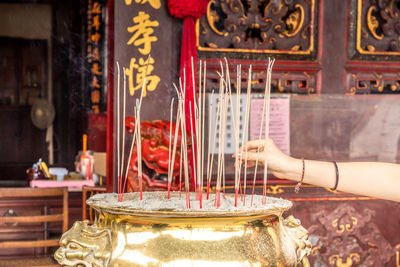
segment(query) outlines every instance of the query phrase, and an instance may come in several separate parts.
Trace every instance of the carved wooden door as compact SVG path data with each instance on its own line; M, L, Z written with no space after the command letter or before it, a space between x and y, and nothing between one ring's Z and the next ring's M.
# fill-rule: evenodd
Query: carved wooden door
M362 102L364 106L373 105L381 95L390 95L391 106L399 99L394 94L400 93L400 1L356 0L210 0L206 14L197 24L198 47L199 59L207 59L208 75L207 86L210 90L218 87L219 60L227 57L233 64L242 63L242 88L246 88L247 67L253 64L253 92L264 90L266 63L268 57L274 57L276 61L272 76L272 92L291 94L291 151L293 156L327 160L352 160L351 146L353 141L350 132L357 130L355 121L362 123L361 115L355 119L351 117L359 112L360 103L354 95L367 95ZM400 235L397 230L400 220L400 204L308 186L303 187L301 194L293 194L294 184L270 181L267 193L294 200L295 206L290 212L301 219L303 225L310 231L313 250L309 258L313 266L400 266ZM335 96L324 103L325 96ZM365 146L372 143L371 139Z

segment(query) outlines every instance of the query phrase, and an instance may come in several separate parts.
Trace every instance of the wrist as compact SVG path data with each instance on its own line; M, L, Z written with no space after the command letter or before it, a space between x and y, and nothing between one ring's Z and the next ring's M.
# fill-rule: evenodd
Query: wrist
M289 156L287 167L287 169L284 175L284 178L292 180L298 182L301 180L303 171L303 160L301 159L290 157Z

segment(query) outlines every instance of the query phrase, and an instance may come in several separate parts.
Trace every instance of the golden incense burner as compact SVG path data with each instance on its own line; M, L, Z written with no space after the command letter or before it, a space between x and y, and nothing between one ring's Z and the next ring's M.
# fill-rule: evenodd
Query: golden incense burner
M117 202L117 194L99 194L92 197L86 202L98 212L95 224L91 226L84 222L76 222L72 228L63 235L60 242L60 247L55 254L57 261L64 266L200 266L295 266L301 262L303 266L309 266L307 256L312 248L308 238L308 233L292 215L283 220L282 213L293 205L287 200L268 197L267 204L249 208L249 200L246 207L235 207L230 203L217 209L211 206L215 195L210 195L209 207L204 200L203 208L199 209L195 194L192 192L191 209L175 207L174 202L185 203L185 196L179 197L178 193L171 194L171 199L166 200L166 192L144 192L142 201L137 193L124 194L124 202ZM226 195L226 199L234 197L231 195Z

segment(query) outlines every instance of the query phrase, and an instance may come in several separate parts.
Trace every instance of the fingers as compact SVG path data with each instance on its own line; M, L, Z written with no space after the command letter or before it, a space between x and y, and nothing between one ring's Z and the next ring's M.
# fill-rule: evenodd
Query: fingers
M256 161L247 161L246 168L253 167L256 165ZM244 159L240 159L240 163L241 163L240 165L246 162L245 161ZM262 163L258 165L263 165Z
M240 147L238 152L246 153L245 152L247 148L247 151L257 150L259 147L259 151L263 151L265 144L265 140L261 139L259 140L253 140L249 141L242 146L243 147ZM236 154L235 152L234 156L235 158L235 154Z
M255 162L248 162L246 167L249 168L250 167L254 167L256 165Z
M257 160L258 158L258 162L262 164L264 163L264 153L260 153L251 151L247 151L247 154L246 152L240 153L238 153L232 156L235 158L237 157L242 163L246 161L247 159L247 165L255 163Z

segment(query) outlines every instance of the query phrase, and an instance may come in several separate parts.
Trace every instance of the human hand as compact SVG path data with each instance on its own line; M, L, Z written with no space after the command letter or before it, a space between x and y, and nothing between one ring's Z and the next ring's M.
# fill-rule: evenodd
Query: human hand
M264 165L267 161L268 168L275 176L279 178L283 178L287 172L289 172L293 163L295 159L287 155L280 150L276 145L272 139L268 138L267 140L263 139L249 141L240 148L233 156L235 159L236 157L243 163L245 163L247 158L247 167L251 167L257 164Z

